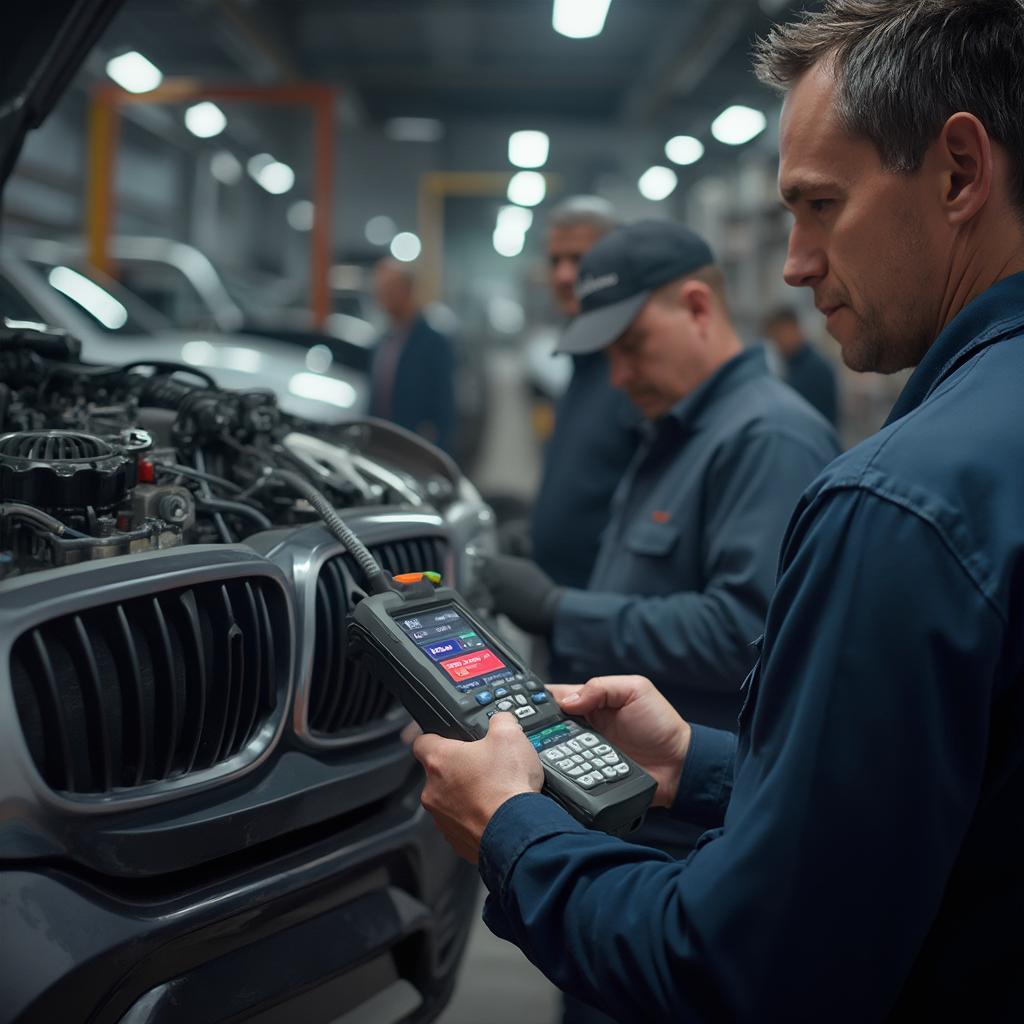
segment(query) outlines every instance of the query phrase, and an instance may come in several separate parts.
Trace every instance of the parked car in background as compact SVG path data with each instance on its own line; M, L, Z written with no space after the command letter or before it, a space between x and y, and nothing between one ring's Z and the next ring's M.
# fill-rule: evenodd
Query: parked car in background
M240 274L223 272L197 247L171 239L147 236L112 236L107 249L114 263L114 275L123 286L158 311L178 328L262 336L307 348L325 346L339 365L364 373L368 372L370 355L378 334L375 325L359 311L332 312L321 330L314 325L312 312L294 304L306 296L298 282L283 280L264 280L246 283ZM82 261L86 252L80 240L69 240L61 243L67 259Z
M133 360L152 360L190 365L207 372L223 387L268 388L277 393L282 409L320 422L335 423L366 410L368 402L368 375L336 362L327 350L315 350L259 336L206 330L180 330L148 305L68 251L66 245L44 241L17 241L0 244L0 313L19 320L32 320L64 328L83 342L83 359L103 363L121 363Z

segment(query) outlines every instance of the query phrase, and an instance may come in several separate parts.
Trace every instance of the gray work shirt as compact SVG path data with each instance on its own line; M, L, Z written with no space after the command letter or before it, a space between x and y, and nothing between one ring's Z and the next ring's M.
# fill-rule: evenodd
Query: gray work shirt
M782 534L802 492L839 450L833 429L804 400L770 373L763 350L755 347L733 358L653 425L615 494L610 518L587 590L568 588L560 604L553 634L553 650L573 667L570 678L578 682L594 675L633 673L649 676L688 720L734 730L741 701L741 682L757 656L751 643L761 632L775 580Z

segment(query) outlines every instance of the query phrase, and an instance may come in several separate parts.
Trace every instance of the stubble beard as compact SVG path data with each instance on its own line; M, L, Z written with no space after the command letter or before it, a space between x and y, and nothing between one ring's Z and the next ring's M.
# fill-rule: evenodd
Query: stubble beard
M856 333L848 344L841 346L843 362L853 371L860 373L892 374L917 365L933 339L924 337L914 312L910 309L896 321L886 324L878 310L870 310L863 314L859 314Z

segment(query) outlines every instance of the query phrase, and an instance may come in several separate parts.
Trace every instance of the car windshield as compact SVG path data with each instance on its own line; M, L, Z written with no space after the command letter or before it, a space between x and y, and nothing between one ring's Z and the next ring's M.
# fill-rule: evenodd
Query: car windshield
M33 257L27 260L28 264L46 279L50 286L74 303L80 312L86 314L97 328L108 334L123 335L146 335L170 328L169 322L157 311L150 308L116 282L82 262L62 261Z

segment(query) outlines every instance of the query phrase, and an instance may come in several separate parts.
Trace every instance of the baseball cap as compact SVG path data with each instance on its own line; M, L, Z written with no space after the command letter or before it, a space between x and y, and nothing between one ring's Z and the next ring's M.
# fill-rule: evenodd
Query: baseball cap
M591 353L607 347L625 331L655 289L713 263L714 258L710 248L703 238L684 226L668 221L642 220L616 228L595 244L581 259L575 292L581 310L558 342L557 351L572 354Z

